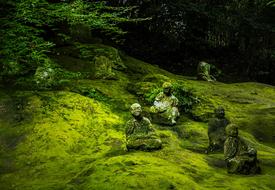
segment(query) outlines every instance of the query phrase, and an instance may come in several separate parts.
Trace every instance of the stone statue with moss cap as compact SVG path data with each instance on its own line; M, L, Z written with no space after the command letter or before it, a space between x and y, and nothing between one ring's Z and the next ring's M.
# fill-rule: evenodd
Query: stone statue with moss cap
M157 95L155 99L154 104L150 109L151 114L152 112L153 120L156 121L156 122L161 124L174 125L176 124L176 120L179 116L180 114L177 107L179 102L177 98L172 94L172 84L169 82L165 82L162 87L163 87L163 92L161 92Z
M208 123L208 133L209 143L208 152L216 152L223 151L224 145L224 143L226 139L226 134L225 130L227 125L230 123L228 119L225 116L225 111L223 107L220 106L214 110L215 117L210 119Z
M141 104L136 103L132 105L131 104L130 111L133 117L133 118L126 123L126 133L127 149L130 150L139 150L150 151L159 149L163 146L161 141L156 134L149 119L145 117L142 116L142 109L140 105Z
M203 61L199 62L197 69L197 78L198 80L202 80L211 82L212 81L216 81L215 77L210 74L211 66L210 64Z
M248 143L238 136L238 128L235 124L231 124L226 127L226 133L227 137L224 146L224 152L225 160L227 163L227 169L228 173L246 174L255 174L260 173L261 170L259 166L259 162L257 159L257 151L253 148L248 145Z

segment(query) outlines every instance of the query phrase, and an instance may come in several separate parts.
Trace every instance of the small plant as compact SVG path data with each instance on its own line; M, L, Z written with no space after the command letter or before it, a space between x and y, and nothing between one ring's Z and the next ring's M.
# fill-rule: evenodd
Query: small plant
M86 97L92 98L99 101L107 101L109 98L99 91L93 88L87 87L78 87L72 90L71 91L82 95Z
M173 84L173 89L174 93L173 94L178 98L179 102L179 108L185 112L190 112L194 104L196 104L200 102L198 97L197 97L193 94L191 89L186 89L183 85L176 83Z
M145 101L151 104L153 104L154 101L156 97L162 90L162 88L154 88L152 89L147 93L144 94L144 97Z

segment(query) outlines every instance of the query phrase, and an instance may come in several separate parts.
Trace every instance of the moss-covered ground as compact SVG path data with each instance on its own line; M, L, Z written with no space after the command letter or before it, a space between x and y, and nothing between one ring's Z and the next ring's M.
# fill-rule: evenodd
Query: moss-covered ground
M127 56L123 54L122 59L124 64L127 68L123 70L115 70L117 80L96 80L84 79L73 81L70 86L58 91L30 91L6 90L2 88L0 92L0 190L56 190L125 189L234 189L275 189L275 88L264 84L252 83L225 84L217 82L212 83L194 80L195 78L174 75L159 68ZM201 101L192 107L190 114L182 114L177 125L173 127L154 125L164 144L163 150L151 152L134 151L126 152L124 130L126 121L131 117L128 111L129 105L139 101L147 110L149 106L143 98L148 89L154 87L160 87L163 81L175 82L190 90ZM206 149L208 145L207 130L207 120L212 116L213 108L220 105L224 106L229 119L240 126L241 135L258 149L258 155L262 169L262 174L250 176L227 174L222 153L207 154ZM63 55L58 60L64 65L72 59Z

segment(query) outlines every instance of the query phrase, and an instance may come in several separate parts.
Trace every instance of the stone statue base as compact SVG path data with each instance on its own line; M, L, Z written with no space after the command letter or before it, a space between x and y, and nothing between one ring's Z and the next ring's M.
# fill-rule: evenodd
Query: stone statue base
M176 125L176 120L179 116L180 115L177 107L170 107L170 108L165 110L165 111L160 112L158 108L156 106L152 106L150 109L150 114L154 123L160 124L163 125L167 125L171 126Z
M171 121L173 120L169 118L170 117L166 115L168 114L162 113L151 113L152 120L153 122L161 125L166 125L173 126L177 123Z
M128 151L135 150L150 151L157 150L162 148L162 144L161 140L153 138L149 138L145 139L140 138L138 139L131 139L127 140L127 147Z
M250 174L257 174L261 172L261 168L259 166L259 162L256 157L242 156L238 156L234 158L229 160L227 163L227 165L228 173L243 174L247 175Z

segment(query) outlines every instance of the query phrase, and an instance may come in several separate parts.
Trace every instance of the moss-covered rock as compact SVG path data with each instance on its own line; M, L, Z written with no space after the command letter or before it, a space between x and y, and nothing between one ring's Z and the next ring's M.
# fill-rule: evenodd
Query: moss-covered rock
M121 58L118 50L112 47L100 44L87 44L75 43L70 45L58 48L56 48L52 57L54 61L63 66L65 70L76 72L81 72L83 76L86 76L86 78L95 79L117 79L116 75L114 70L121 71L127 69Z
M83 44L77 43L75 44L76 48L80 51L80 58L88 60L92 60L96 57L103 56L108 58L112 63L112 67L117 70L125 70L126 68L121 58L118 50L112 47L106 45L98 44Z

